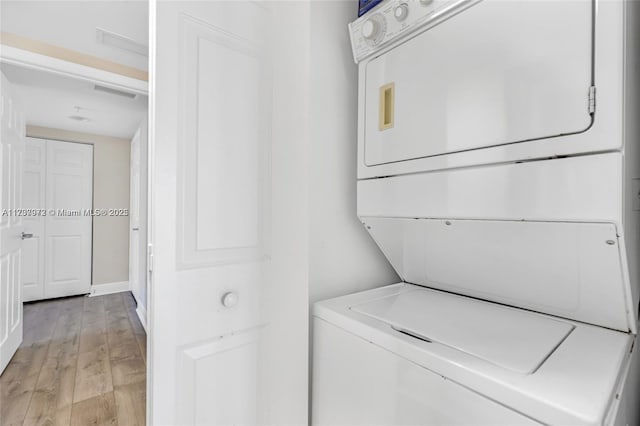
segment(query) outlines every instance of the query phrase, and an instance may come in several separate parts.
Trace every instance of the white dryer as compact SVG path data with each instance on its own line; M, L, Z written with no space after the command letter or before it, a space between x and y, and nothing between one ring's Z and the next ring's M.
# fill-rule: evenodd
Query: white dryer
M315 304L312 418L314 424L516 425L521 424L585 425L638 425L639 360L634 348L638 328L640 229L639 73L640 63L640 9L638 2L617 0L516 1L476 0L386 0L350 26L353 51L359 70L358 172L358 216L404 282Z
M624 137L621 123L628 96L629 45L637 43L632 37L636 24L630 10L633 2L585 0L534 1L458 0L389 0L350 25L354 56L359 64L359 177L363 178L498 162L519 161L621 149Z

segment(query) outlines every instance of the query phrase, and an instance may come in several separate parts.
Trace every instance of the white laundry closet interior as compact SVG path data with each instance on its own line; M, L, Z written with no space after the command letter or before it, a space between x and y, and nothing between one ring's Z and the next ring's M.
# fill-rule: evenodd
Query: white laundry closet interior
M403 2L384 0L349 25L354 60L358 65L357 216L401 278L397 284L335 298L314 304L312 423L316 425L353 424L638 425L638 362L637 347L639 292L638 255L640 251L638 202L640 171L637 117L640 94L637 71L640 10L635 2L586 0L566 2L511 2L466 0Z
M0 66L2 73L0 208L27 212L0 217L0 384L10 392L0 394L0 423L18 424L48 417L61 424L257 425L640 426L640 360L637 341L640 328L640 18L640 0L346 0L254 1L250 0L33 2L2 0ZM43 324L57 326L45 358L34 343ZM60 356L68 355L76 380L58 371ZM66 304L80 309L60 322L50 312L67 312ZM32 369L23 367L25 350L34 352ZM42 404L42 394L67 405Z

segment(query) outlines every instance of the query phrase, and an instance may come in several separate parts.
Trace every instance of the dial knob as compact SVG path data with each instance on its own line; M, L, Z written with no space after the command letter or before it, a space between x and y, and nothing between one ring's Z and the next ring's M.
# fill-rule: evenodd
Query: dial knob
M231 308L235 306L238 302L239 298L236 292L227 292L222 296L221 301L222 305L227 308Z
M407 18L408 14L408 8L407 4L401 4L395 8L394 11L394 15L396 20L399 21L403 21Z
M376 21L372 19L368 19L370 20L365 21L362 27L362 34L365 39L374 39L378 33L380 28L380 24Z

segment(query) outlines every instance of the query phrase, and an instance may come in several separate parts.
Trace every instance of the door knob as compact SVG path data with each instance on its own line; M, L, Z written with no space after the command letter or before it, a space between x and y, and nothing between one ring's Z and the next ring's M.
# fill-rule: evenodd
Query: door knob
M22 232L21 234L21 238L22 240L27 239L33 238L34 237L33 233L28 233Z
M239 299L237 293L233 292L227 292L222 296L221 301L222 305L227 308L231 308L237 304Z

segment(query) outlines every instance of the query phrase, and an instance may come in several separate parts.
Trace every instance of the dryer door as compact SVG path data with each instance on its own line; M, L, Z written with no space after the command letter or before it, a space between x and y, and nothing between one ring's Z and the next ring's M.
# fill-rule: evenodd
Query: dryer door
M589 93L592 86L593 2L588 0L538 1L504 1L484 0L362 65L366 67L365 114L365 164L370 166L582 132L589 128L593 119L589 109Z

